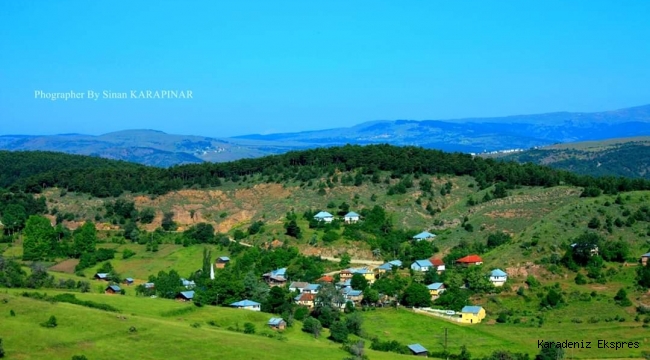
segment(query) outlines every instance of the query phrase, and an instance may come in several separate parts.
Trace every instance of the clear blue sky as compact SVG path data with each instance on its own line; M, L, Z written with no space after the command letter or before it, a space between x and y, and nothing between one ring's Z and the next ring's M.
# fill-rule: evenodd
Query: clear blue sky
M222 136L331 128L382 119L441 119L564 111L601 111L650 103L650 1L545 0L533 1L331 1L35 1L9 0L0 2L0 134L102 133L124 129L149 128L171 133ZM54 101L35 98L34 92L150 90L192 89L194 100L116 99Z

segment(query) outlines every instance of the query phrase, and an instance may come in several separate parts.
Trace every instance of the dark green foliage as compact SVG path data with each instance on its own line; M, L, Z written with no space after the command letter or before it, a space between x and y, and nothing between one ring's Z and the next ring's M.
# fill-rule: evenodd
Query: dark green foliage
M601 224L599 219L597 217L593 217L588 223L588 227L591 229L596 229L600 228Z
M302 331L312 334L315 338L319 337L322 330L322 326L319 320L315 318L311 317L308 317L303 323Z
M495 189L492 192L492 197L495 199L504 198L508 196L506 188L506 184L502 182L500 182L495 185Z
M648 262L647 262L646 266L639 266L637 269L637 276L636 278L638 285L646 289L650 288L650 261Z
M54 328L58 326L57 320L55 316L53 315L45 322L41 323L42 328L43 327L50 328Z
M155 217L155 210L152 208L148 207L141 210L139 215L139 219L142 224L148 224L152 223Z
M84 355L75 355L70 359L73 360L88 360L88 358Z
M51 259L61 252L60 250L56 233L50 223L50 220L42 216L32 215L28 219L24 229L23 260L32 261Z
M343 321L336 321L330 325L330 339L334 341L339 343L343 343L347 341L349 333L348 329L346 325Z
M511 237L509 234L502 232L496 232L488 235L487 242L487 246L488 248L492 248L505 244L509 243L511 241Z
M4 348L3 345L3 340L4 339L0 338L0 358L4 358L5 354Z
M166 231L173 231L177 229L177 224L173 221L174 213L172 212L168 212L164 213L163 218L161 223L161 227Z
M627 307L632 305L632 303L629 298L628 299L627 293L622 287L617 293L614 298L617 304L623 307Z
M630 251L628 243L622 240L617 241L610 241L602 242L599 249L599 253L604 260L608 261L621 262L625 262L630 255Z
M253 235L258 233L263 232L264 221L255 221L249 226L248 231L249 235Z
M550 347L543 347L537 355L536 354L535 360L563 360L565 355L564 353L564 349L560 347L548 346ZM559 343L558 341L554 343Z
M302 235L300 227L297 224L296 220L290 220L289 222L285 223L286 235L291 236L297 239L303 238L302 237Z
M0 286L5 287L11 288L24 287L26 282L26 273L21 267L19 263L11 259L5 258L0 255Z
M106 261L114 258L116 250L114 249L103 248L99 248L93 253L83 253L80 258L79 262L75 268L75 271L79 271L93 266L100 262Z
M419 307L427 307L431 305L431 297L428 289L425 285L413 282L405 289L401 297L401 302L404 306Z
M337 232L333 230L329 230L324 234L322 238L323 242L327 243L331 243L339 239L341 237L340 236Z
M585 277L582 273L578 273L575 278L575 283L578 285L583 285L587 283L587 279Z
M127 259L133 257L136 253L132 250L128 249L124 249L122 255L122 259Z
M440 297L435 300L434 303L436 305L442 306L448 309L456 311L460 311L463 307L469 304L469 295L468 291L454 287L450 287L447 291L443 292Z
M358 290L364 291L369 285L368 282L365 277L361 274L356 273L352 276L350 284L353 289Z
M73 232L73 244L71 254L73 257L78 258L84 253L91 253L95 252L97 239L97 232L95 226L92 222L85 222L84 224Z
M244 331L242 331L246 334L255 334L256 328L255 330L255 325L249 322L245 322L247 323L244 323Z
M271 287L268 295L265 300L262 304L262 311L270 313L281 314L286 311L290 311L292 307L292 297L289 291L285 287Z
M561 293L559 289L551 288L546 295L542 299L540 306L543 307L551 308L555 308L559 306L564 303L564 300Z
M211 244L215 242L215 237L214 235L215 231L213 225L205 223L199 223L192 226L183 232L183 236L188 239L194 244Z
M498 350L493 352L490 356L482 358L484 359L482 360L529 360L530 358L531 357L527 354L523 353L511 353L510 351L506 350Z
M596 197L600 196L602 192L601 189L598 188L593 186L589 186L585 188L581 194L580 197Z
M540 286L540 282L532 275L528 275L526 280L526 284L532 289L536 288Z
M400 354L411 354L410 350L406 345L402 344L395 340L389 341L382 341L376 338L375 337L372 341L370 348L377 351L388 352L392 352Z

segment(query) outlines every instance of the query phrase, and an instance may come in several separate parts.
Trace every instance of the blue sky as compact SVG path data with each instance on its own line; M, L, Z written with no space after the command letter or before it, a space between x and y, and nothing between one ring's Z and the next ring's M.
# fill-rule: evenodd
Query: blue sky
M650 1L483 1L33 1L0 1L0 134L103 133L125 129L148 128L172 133L220 136L310 130L354 125L365 121L393 119L442 119L564 111L602 111L650 103L650 22ZM34 98L36 91L59 92L154 90L192 90L194 99L114 99L54 101Z

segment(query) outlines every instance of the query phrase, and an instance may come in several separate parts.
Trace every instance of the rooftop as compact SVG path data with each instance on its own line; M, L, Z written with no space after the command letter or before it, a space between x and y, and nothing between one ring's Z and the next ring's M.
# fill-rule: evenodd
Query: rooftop
M428 350L418 343L414 344L407 345L407 346L413 353L417 354L427 352L427 351Z
M257 302L246 299L244 300L243 300L230 304L230 306L237 307L243 307L260 306L261 304Z
M461 310L462 313L469 313L478 314L482 308L481 306L464 306Z

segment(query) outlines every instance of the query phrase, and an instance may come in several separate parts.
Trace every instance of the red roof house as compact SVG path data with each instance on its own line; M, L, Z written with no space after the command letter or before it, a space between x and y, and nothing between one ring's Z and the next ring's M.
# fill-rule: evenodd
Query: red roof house
M480 256L476 255L469 255L464 257L457 260L456 263L466 266L475 265L481 265L483 262Z

